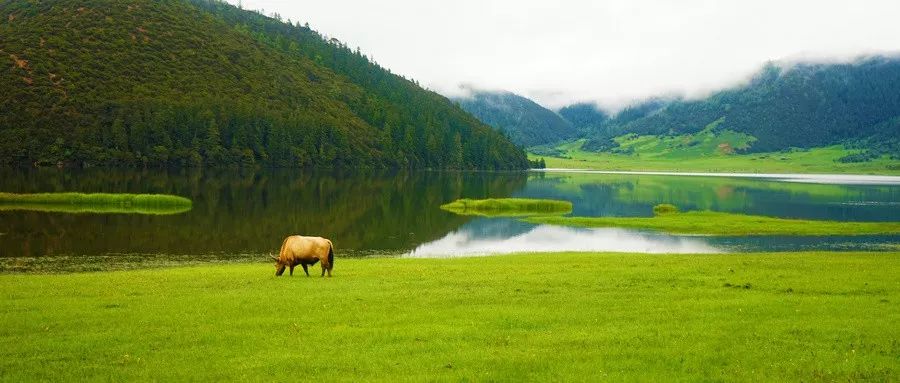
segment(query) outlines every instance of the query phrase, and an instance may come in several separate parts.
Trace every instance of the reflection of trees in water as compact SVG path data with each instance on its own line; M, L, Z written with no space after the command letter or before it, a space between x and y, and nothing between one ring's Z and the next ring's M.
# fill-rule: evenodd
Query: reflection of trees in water
M593 175L577 174L555 175L548 174L541 177L530 177L527 187L516 194L521 197L563 199L572 201L574 205L573 215L584 216L652 216L652 206L661 203L671 203L684 210L707 210L804 219L862 221L894 221L900 213L900 206L884 205L900 198L900 188L889 186L833 185L792 183L755 179L630 175ZM847 204L853 201L869 201L875 204Z
M169 171L141 170L129 171L40 169L25 171L0 170L0 190L17 192L90 191L175 194L193 199L193 209L185 214L164 217L54 214L31 212L0 212L0 256L30 256L50 254L158 253L181 254L201 254L215 252L276 252L282 238L289 234L320 235L333 238L338 249L382 250L409 249L420 243L441 237L470 219L440 211L440 204L460 198L506 197L525 186L524 173L469 173L447 172L372 173L304 172L296 170L230 171L175 170Z

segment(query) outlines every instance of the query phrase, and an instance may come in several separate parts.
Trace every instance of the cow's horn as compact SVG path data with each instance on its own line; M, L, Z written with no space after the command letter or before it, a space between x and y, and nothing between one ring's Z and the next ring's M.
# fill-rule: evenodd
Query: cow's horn
M269 257L272 259L277 261L278 259L278 257L276 257L272 254L270 252Z

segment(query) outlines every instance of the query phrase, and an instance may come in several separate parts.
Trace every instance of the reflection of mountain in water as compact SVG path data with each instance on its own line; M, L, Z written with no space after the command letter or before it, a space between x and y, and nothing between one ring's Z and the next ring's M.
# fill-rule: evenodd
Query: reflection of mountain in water
M610 236L612 232L542 231L513 219L493 219L462 217L440 210L439 205L461 198L500 198L514 196L568 200L574 202L574 216L649 216L653 205L668 201L688 210L703 209L785 217L840 220L895 221L900 214L900 186L814 185L751 179L626 175L490 173L468 172L361 173L288 171L116 170L0 169L0 191L18 193L73 191L78 192L158 193L185 196L193 201L192 211L172 216L88 215L17 211L0 212L0 257L59 255L151 254L228 256L239 253L255 254L276 252L283 237L289 234L321 235L334 239L340 257L358 252L405 252L425 243L424 250L452 240L463 252L483 249L489 241L506 243L512 249L534 250L519 245L539 234L551 236L553 242L568 241L569 248L585 240L591 250L641 251L648 242L651 250L675 246L666 235L636 234ZM899 241L896 237L816 237L684 238L687 244L730 250L882 249Z
M506 237L482 237L468 230L455 231L438 240L421 245L407 255L411 257L441 257L483 255L524 252L548 252L571 251L604 252L676 253L714 253L723 251L707 244L701 238L681 237L655 234L619 229L580 229L548 225L539 225L524 233Z
M441 204L460 198L505 197L524 186L526 178L523 173L465 173L453 172L379 173L303 172L295 170L233 172L179 171L118 171L41 169L26 172L0 171L0 190L18 192L91 191L175 194L193 199L193 210L182 215L162 217L97 215L93 216L30 212L0 212L0 255L4 257L53 255L99 255L113 253L201 254L251 252L276 252L284 236L291 234L319 235L333 238L339 252L354 249L377 250L408 250L421 243L439 238L470 220L439 210Z
M896 249L896 243L900 242L900 235L850 236L752 236L730 237L700 236L680 236L613 228L584 229L547 225L516 225L514 220L492 219L481 219L467 224L440 239L421 245L406 255L410 257L439 257L470 256L524 252L547 252L570 251L605 252L668 253L768 252L773 251L835 251L866 250L879 251Z
M573 202L575 216L652 216L652 206L661 203L671 203L684 210L709 210L791 218L856 221L896 221L900 214L900 205L890 203L900 200L900 186L808 184L802 184L762 179L750 179L715 177L557 173L534 173L529 175L528 186L516 193L515 197L562 199ZM866 204L849 205L847 201L866 201Z
M466 234L476 238L506 238L522 234L531 231L535 225L523 222L513 218L477 218L463 225L455 232Z

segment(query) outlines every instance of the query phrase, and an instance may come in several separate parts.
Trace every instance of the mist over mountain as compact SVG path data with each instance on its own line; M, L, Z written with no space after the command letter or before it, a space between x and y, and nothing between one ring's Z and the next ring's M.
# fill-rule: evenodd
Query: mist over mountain
M558 112L576 131L575 137L586 139L581 148L590 151L611 151L619 147L616 138L628 135L680 136L707 130L712 136L727 131L746 135L748 143L737 151L754 152L778 151L793 148L810 148L841 144L849 148L864 149L864 153L844 159L848 161L866 160L884 154L900 154L900 58L893 56L873 56L850 62L809 62L769 63L743 84L719 91L701 99L688 99L681 97L657 97L637 102L615 112L603 109L592 103L577 103L563 107ZM476 115L486 121L492 121L508 114L503 108L483 108ZM567 140L558 136L550 136L544 142ZM532 129L543 130L537 125L532 125Z
M720 131L728 130L752 135L756 139L747 150L753 152L775 151L792 147L807 148L843 143L858 146L862 140L877 146L891 145L895 146L900 135L897 122L900 117L900 59L893 57L873 57L858 62L837 64L821 63L796 63L786 66L770 64L761 69L748 84L718 92L706 98L698 100L673 100L638 118L631 118L636 108L650 110L655 108L645 103L624 110L611 119L593 125L593 133L585 135L591 139L584 145L588 149L604 148L611 138L627 134L650 135L673 135L695 133L718 121L715 128Z
M576 137L577 133L572 124L554 112L545 108L526 98L509 92L499 92L471 90L468 96L455 98L454 101L465 110L477 117L483 122L508 135L517 144L525 146L532 146L546 144Z

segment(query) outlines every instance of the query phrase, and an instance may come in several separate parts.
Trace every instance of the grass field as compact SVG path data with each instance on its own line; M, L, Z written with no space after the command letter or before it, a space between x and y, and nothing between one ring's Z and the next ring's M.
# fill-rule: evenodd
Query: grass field
M710 124L697 133L672 136L638 135L633 133L618 137L614 140L619 144L617 151L637 153L643 156L649 156L675 159L686 158L698 158L712 156L723 156L733 154L736 150L748 148L756 139L749 135L728 130L716 131L716 127L725 120L722 118Z
M582 141L569 142L558 146L563 157L541 156L529 154L530 159L544 158L548 168L560 168L629 171L729 172L766 173L843 173L900 175L900 161L892 160L886 157L867 162L857 163L840 163L837 159L856 152L837 146L815 148L807 151L743 154L726 154L716 145L714 150L707 141L685 149L673 149L671 141L676 138L663 139L650 136L623 136L618 139L623 147L634 149L633 154L618 154L603 152L589 152L580 149ZM740 137L729 139L739 145Z
M406 259L337 259L333 278L272 277L273 267L267 264L222 265L150 270L51 275L0 275L0 377L3 381L272 380L383 381L467 380L510 381L684 380L753 381L896 381L900 376L900 252L886 253L805 253L712 255L542 254L444 260Z
M440 206L441 209L460 215L472 215L493 217L508 216L524 216L554 214L566 214L572 212L573 204L568 201L541 199L511 198L502 198L498 199L460 199Z
M900 222L871 222L829 221L790 219L710 211L691 211L687 212L676 212L648 217L583 217L561 216L539 216L522 218L525 222L578 227L616 227L636 229L644 229L676 234L721 235L739 236L744 235L855 235L896 234L900 233Z
M179 196L155 194L95 193L43 193L27 194L5 193L0 192L0 210L24 210L67 213L130 214L175 214L192 210L192 200Z

